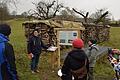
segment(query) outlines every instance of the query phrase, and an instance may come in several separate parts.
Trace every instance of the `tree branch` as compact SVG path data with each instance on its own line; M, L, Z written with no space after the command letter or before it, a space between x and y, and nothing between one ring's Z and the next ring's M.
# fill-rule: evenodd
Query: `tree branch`
M77 11L73 8L72 7L73 11L74 11L84 17L85 17L84 14L81 13Z
M105 13L100 16L100 18L98 18L95 22L95 24L97 24L110 12L106 11Z
M74 11L84 17L85 22L87 23L87 19L89 12L86 13L86 16L80 12L76 11L73 7L73 11Z

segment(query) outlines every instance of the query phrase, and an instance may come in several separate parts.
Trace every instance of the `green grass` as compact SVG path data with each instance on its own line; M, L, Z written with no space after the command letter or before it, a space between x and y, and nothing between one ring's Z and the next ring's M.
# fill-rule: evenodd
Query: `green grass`
M16 61L17 69L20 80L45 80L45 78L50 78L47 80L58 80L58 77L55 72L52 72L50 61L50 54L44 54L46 53L42 54L42 55L40 59L40 73L38 74L31 74L30 69L30 65L29 67L30 61L27 57L26 43L26 39L24 35L24 27L22 27L22 22L24 21L20 20L22 21L16 20L12 21L7 22L11 25L12 30L12 34L10 36L10 43L13 45L15 53L16 59Z
M120 27L112 27L110 31L111 32L110 35L110 40L108 42L104 42L104 44L103 45L112 47L113 48L120 48L120 42L119 44L120 38L120 34L119 36L120 32Z
M101 78L100 79L105 80L111 80L112 77L113 79L114 75L115 77L113 69L108 60L106 54L103 58L99 59L99 60L96 65L95 70L95 71L97 78ZM106 46L108 46L112 48L116 48L120 49L120 34L119 36L120 32L120 27L112 27L110 31L110 40L101 44L101 45ZM100 80L98 79L96 79L98 80Z
M55 68L55 72L51 72L54 70L51 69L50 56L51 54L50 53L46 54L45 55L45 51L41 56L39 65L40 67L40 73L36 74L31 74L29 66L30 61L27 57L26 43L26 39L24 35L24 27L22 27L22 22L24 21L20 20L12 20L8 22L11 25L12 29L12 34L10 36L10 42L13 46L15 51L16 60L16 64L18 73L20 80L59 80L57 74L56 75L57 68ZM95 70L96 80L110 80L113 76L114 73L111 66L108 61L106 56L105 56L97 62ZM120 48L120 34L119 36L120 32L119 33L120 29L120 28L116 27L118 28L114 27L116 28L111 28L110 39L110 41L102 43L101 45L113 47L111 48ZM45 79L46 78L48 79Z

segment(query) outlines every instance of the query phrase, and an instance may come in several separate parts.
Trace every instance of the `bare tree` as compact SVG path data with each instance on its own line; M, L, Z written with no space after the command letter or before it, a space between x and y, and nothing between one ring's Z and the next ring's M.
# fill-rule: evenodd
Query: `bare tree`
M77 10L73 8L73 12L74 11L82 16L83 16L85 23L88 23L88 19L93 19L95 21L93 23L97 24L101 22L104 24L108 23L110 19L110 17L109 19L110 14L107 10L106 12L106 9L100 9L98 10L94 13L88 18L89 12L88 12L85 14L80 11L77 11Z
M5 4L10 4L8 5L13 4L16 6L16 3L19 1L17 0L0 0L0 3Z
M55 1L55 0L51 2L40 1L40 2L36 4L37 3L32 3L35 5L36 9L37 10L31 10L29 11L33 14L30 15L33 15L40 19L47 19L54 18L56 16L57 12L61 11L60 10L63 6L63 4L62 3L58 3L58 1Z
M5 20L9 18L10 16L8 8L6 4L0 3L0 19L1 23Z
M60 13L60 19L65 20L75 21L76 18L78 18L78 16L74 14L76 13L71 9L68 7L64 7L64 8Z
M88 19L89 12L88 12L85 14L81 12L76 10L76 9L73 8L73 12L74 11L80 15L84 18L85 23L87 23L87 19Z
M108 23L106 22L110 20L109 15L110 17L110 14L108 10L107 12L105 8L103 9L99 9L94 13L91 15L91 19L92 18L95 20L94 23L97 24L101 22L104 24Z
M28 15L28 13L27 12L24 12L20 14L26 18Z

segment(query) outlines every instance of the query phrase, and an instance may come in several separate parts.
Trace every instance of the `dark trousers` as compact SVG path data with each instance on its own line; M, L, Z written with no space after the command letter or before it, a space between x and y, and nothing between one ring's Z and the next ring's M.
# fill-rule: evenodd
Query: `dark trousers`
M88 80L94 80L94 73L93 75L94 71L94 67L89 67L88 78Z
M62 75L61 79L64 80L72 80L72 74L71 73L67 73L69 74Z
M82 78L78 78L80 79L76 78L73 80L87 80L87 75Z
M34 56L31 61L31 70L35 71L36 69L37 71L39 61L40 53L36 54L34 54Z
M67 75L63 76L60 78L63 80L72 80L72 74ZM74 80L82 80L87 80L87 75L82 78L80 78L78 79L77 77L75 78L74 76Z

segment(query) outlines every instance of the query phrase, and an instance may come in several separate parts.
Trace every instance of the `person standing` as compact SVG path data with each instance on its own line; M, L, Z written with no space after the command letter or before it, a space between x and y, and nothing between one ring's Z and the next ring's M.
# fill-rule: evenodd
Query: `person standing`
M48 47L43 44L42 40L39 36L39 33L37 29L35 29L29 39L27 47L28 51L28 56L31 60L31 69L32 73L39 72L38 67L39 59L42 49L42 48L47 49Z
M0 24L0 80L18 80L17 71L16 70L15 57L13 47L8 41L9 41L9 36L11 33L11 29L9 25L5 24Z
M86 51L89 61L89 67L88 80L94 80L94 68L96 63L96 59L98 54L99 49L97 43L96 45L97 41L95 40L89 40L88 42L89 48L87 52Z
M74 80L87 80L87 74L89 70L89 62L87 56L82 48L84 47L84 43L83 43L82 39L76 39L74 40L73 40L72 44L73 48L68 54L65 60L61 70L62 74L62 75L61 79L64 80L72 80L72 75L74 78Z

